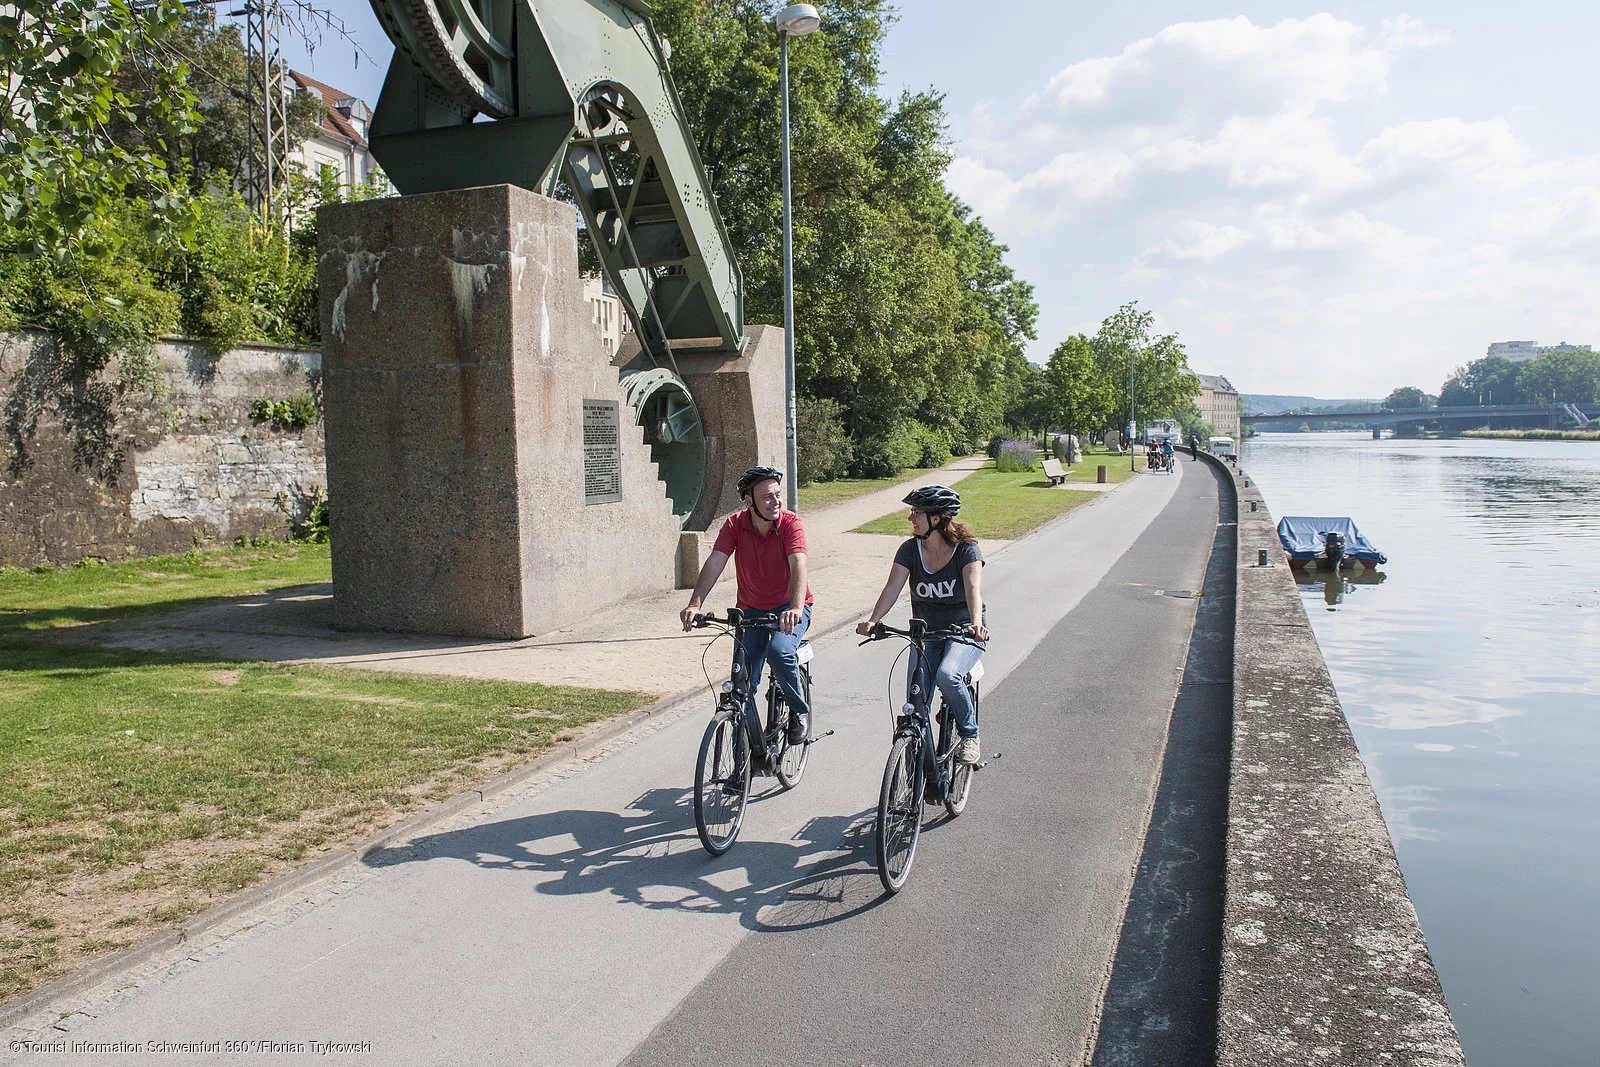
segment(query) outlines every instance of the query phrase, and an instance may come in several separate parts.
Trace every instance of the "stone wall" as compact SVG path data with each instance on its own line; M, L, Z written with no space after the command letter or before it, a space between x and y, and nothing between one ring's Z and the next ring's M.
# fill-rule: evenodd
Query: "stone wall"
M1465 1058L1384 821L1262 496L1242 468L1236 471L1207 456L1234 479L1238 492L1237 605L1234 672L1234 732L1230 774L1218 1061L1224 1067L1272 1065L1463 1065ZM1257 565L1263 549L1269 565Z
M28 465L15 471L9 446L0 469L0 566L71 565L86 557L113 559L186 551L198 544L230 542L240 537L288 535L289 512L302 509L311 492L325 485L323 435L320 422L298 430L280 430L250 417L251 406L261 397L276 401L316 389L321 367L318 353L265 345L248 347L216 356L200 344L172 338L158 345L159 379L154 391L124 400L114 423L120 456L110 477L99 478L78 465L70 434L58 419L42 418L28 444ZM15 383L30 359L41 358L53 342L47 333L0 334L0 409L9 410Z

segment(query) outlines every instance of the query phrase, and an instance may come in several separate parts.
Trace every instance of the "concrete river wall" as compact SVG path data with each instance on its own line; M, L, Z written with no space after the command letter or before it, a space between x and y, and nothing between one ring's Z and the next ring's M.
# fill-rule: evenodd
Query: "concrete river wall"
M1244 469L1227 468L1237 491L1237 562L1233 714L1217 1063L1230 1067L1277 1065L1464 1065L1464 1055L1379 807L1262 496Z

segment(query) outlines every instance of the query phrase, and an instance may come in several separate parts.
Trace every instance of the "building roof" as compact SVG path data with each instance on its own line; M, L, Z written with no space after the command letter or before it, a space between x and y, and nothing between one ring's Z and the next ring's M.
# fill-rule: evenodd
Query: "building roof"
M289 75L299 89L319 94L323 102L322 131L335 139L346 141L362 149L367 149L367 143L350 120L345 110L357 107L370 114L365 103L351 94L337 89L297 71L290 70Z
M1217 393L1238 394L1236 390L1225 376L1216 375L1198 374L1202 388Z

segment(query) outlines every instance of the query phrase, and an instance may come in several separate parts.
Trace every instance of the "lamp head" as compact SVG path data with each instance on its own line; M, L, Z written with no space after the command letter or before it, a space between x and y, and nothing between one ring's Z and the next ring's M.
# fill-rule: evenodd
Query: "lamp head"
M787 6L780 10L774 17L774 23L779 33L789 37L803 37L816 31L820 26L821 20L817 8L811 4L800 3Z

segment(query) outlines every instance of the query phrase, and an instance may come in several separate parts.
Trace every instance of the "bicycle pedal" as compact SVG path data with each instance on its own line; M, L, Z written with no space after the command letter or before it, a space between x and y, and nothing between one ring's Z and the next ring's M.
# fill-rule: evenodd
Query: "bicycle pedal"
M981 770L1003 757L1003 753L995 753L986 760L973 765L972 768L975 771Z
M834 735L835 731L831 729L820 734L807 738L803 743L808 746L823 738Z

